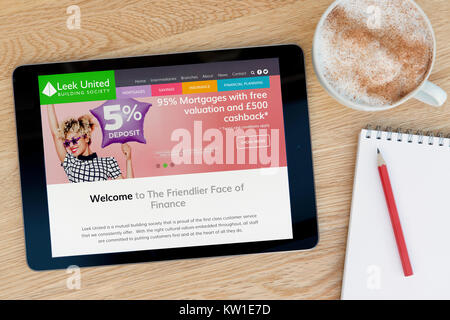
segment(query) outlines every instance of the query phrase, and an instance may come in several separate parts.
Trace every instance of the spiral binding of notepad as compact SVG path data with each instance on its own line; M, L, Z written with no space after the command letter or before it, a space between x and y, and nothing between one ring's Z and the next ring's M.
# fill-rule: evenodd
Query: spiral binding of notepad
M366 138L372 138L372 136L379 140L384 139L390 141L395 140L401 142L405 139L409 143L414 143L414 137L417 137L417 143L422 144L435 145L442 146L442 147L446 146L450 147L450 134L446 138L443 133L439 132L435 135L431 132L424 133L424 132L420 130L413 134L413 130L403 130L400 128L394 129L394 131L392 127L387 127L383 130L381 126L377 126L373 130L371 125L367 125L366 130ZM383 135L385 132L385 136Z

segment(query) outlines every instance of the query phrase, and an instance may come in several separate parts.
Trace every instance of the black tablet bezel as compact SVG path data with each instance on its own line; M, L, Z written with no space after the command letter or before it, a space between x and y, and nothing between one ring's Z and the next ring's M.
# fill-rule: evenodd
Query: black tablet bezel
M278 45L274 46L231 49L223 50L121 58L31 65L26 65L16 68L13 74L13 81L18 143L26 249L28 265L35 270L44 270L64 268L74 264L80 267L202 257L310 249L318 243L318 233L308 110L304 62L304 57L301 48L295 45ZM43 143L38 84L38 75L137 68L239 60L258 59L262 58L279 58L289 182L292 220L293 224L293 239L176 248L52 258L51 249Z

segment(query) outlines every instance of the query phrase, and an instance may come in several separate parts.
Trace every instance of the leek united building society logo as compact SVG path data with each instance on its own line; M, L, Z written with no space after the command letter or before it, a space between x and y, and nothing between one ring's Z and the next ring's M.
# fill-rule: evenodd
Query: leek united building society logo
M53 96L57 91L52 85L50 82L47 82L47 83L43 91L42 90L42 94L44 94L48 96L49 97Z
M41 104L48 104L65 103L89 101L104 100L111 100L116 98L116 92L114 71L98 71L94 72L74 73L65 74L38 76L40 99Z

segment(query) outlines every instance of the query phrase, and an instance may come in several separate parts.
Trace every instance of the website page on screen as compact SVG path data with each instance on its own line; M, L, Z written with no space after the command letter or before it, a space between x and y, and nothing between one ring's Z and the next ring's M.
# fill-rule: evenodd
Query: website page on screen
M171 66L46 75L38 77L41 109L52 256L57 257L92 254L289 239L293 238L289 193L281 89L278 59L274 58Z

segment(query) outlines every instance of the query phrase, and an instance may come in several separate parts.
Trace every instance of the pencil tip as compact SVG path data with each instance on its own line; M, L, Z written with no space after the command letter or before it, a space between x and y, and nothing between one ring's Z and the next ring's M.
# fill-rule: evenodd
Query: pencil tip
M377 147L377 152L379 155L380 151Z

